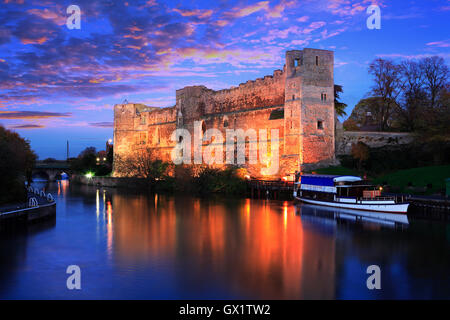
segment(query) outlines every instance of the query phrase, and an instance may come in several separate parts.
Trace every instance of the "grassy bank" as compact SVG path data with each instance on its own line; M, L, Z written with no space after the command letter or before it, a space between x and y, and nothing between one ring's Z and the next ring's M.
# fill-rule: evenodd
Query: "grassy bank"
M450 165L446 165L442 166L431 166L400 170L395 172L374 178L375 183L380 183L386 182L390 185L398 188L400 192L411 193L415 193L432 194L437 193L445 189L445 179L450 177ZM408 186L408 184L412 184L412 186ZM428 185L431 188L427 188Z

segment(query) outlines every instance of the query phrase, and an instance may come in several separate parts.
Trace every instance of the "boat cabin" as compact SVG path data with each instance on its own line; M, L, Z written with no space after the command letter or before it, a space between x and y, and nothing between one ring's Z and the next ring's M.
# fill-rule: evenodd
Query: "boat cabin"
M379 188L373 185L359 177L346 175L324 175L302 174L296 189L301 197L325 201L336 201L338 198L343 199L347 198L352 199L372 199L380 196L381 192Z

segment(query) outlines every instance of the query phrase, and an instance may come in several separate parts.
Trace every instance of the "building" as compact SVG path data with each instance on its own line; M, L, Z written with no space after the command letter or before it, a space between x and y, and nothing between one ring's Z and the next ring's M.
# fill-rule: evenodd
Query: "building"
M258 160L256 164L246 163L240 166L245 168L250 176L258 178L278 178L292 175L296 170L327 165L335 162L335 123L334 100L334 52L325 50L311 49L286 51L286 63L283 70L275 70L273 75L249 81L233 88L215 91L202 86L190 86L176 91L176 106L165 108L149 107L141 104L129 103L114 105L114 158L125 157L141 150L151 150L155 157L170 162L173 148L182 142L181 138L170 139L175 129L186 129L194 137L194 127L200 123L203 149L218 141L202 136L211 128L218 129L226 138L226 130L241 129L245 131L267 129L269 133L266 137L258 134L256 141L250 136L245 140L246 160L252 147L259 148L264 141L269 146L278 143L278 169L275 173L265 174L263 168L272 164ZM272 135L272 129L278 129L278 138ZM120 176L120 172L115 172L115 176ZM269 157L273 156L273 152L269 152ZM223 166L223 164L214 164L214 166Z

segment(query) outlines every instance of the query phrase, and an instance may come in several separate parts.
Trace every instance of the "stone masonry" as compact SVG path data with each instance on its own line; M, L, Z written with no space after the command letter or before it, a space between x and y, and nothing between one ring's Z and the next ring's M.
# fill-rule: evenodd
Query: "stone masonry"
M179 139L171 140L172 132L176 129L187 129L194 138L194 122L201 122L201 133L211 128L218 129L226 138L226 130L231 129L255 130L266 129L270 133L271 129L279 129L279 171L269 176L263 174L261 169L269 164L260 162L259 155L257 165L246 162L243 166L251 177L269 179L276 179L287 176L291 177L296 170L331 164L335 162L335 124L334 101L334 55L332 51L306 48L302 50L286 51L286 63L283 70L275 70L272 75L242 83L237 87L216 91L209 89L204 86L190 86L176 91L176 105L168 108L157 108L134 103L118 104L114 106L114 157L125 157L141 150L151 149L156 158L171 162L171 154ZM249 150L263 141L270 145L277 141L270 134L265 137L259 137L255 140L247 138L245 144L247 160ZM202 141L202 149L214 143L213 139L207 140L205 136ZM115 172L115 176L120 176L120 172Z

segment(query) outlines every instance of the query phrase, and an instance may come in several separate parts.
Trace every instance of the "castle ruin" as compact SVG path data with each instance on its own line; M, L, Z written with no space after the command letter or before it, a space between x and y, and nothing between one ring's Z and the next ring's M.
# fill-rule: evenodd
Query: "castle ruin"
M275 70L273 75L249 81L233 88L215 91L202 86L190 86L176 91L176 105L168 108L149 107L141 104L128 103L114 105L114 158L125 156L144 150L152 149L152 154L163 161L171 161L172 150L180 141L170 139L175 129L187 129L194 137L194 122L201 122L202 133L211 128L219 129L226 137L226 129L256 129L265 129L269 132L273 129L279 129L279 171L270 177L262 174L261 168L267 164L261 163L240 165L248 171L248 175L255 178L274 179L291 176L296 170L328 165L335 163L335 122L334 99L334 55L332 51L305 48L286 52L286 62L283 70ZM247 151L255 144L261 143L261 139L254 141L248 138L244 143ZM215 141L203 139L202 144L204 148ZM265 139L268 144L275 143L269 134ZM120 172L115 172L115 176L120 176Z

